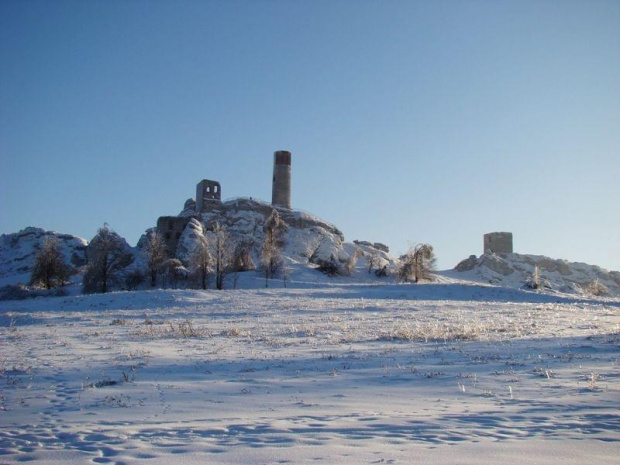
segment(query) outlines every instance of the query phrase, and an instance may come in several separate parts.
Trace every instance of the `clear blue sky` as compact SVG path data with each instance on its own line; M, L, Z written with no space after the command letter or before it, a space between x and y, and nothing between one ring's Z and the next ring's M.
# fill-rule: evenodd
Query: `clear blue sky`
M410 243L429 242L435 246L441 268L453 267L460 259L482 252L482 234L493 231L513 231L515 251L588 262L620 271L620 1L548 1L338 1L1 1L0 6L0 232L9 234L30 225L91 238L105 221L132 243L161 215L178 214L202 177L221 181L224 197L251 196L270 201L273 151L283 149L293 151L293 205L339 225L348 240L363 239L387 243L395 253L404 252Z

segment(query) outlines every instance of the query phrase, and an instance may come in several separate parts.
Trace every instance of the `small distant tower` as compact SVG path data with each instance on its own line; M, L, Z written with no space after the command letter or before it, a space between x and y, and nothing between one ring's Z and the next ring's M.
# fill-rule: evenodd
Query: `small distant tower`
M287 151L275 151L274 156L273 185L272 186L272 205L291 209L291 152Z
M513 253L513 236L511 232L495 232L491 233L484 234L484 253L491 252L489 253L505 254L509 254Z

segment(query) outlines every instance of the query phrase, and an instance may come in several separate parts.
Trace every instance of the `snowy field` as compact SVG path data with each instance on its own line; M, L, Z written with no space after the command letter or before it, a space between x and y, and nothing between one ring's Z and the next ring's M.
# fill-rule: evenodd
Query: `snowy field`
M0 303L0 462L152 464L193 463L279 464L288 463L424 463L617 464L620 451L620 301L544 294L455 282L422 285L360 284L334 279L314 285L290 283L288 289L209 291L173 290L35 299Z

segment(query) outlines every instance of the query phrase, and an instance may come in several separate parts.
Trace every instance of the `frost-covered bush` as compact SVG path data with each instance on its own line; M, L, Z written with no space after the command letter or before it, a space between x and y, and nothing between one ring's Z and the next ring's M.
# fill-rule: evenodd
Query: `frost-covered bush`
M329 276L335 276L340 274L340 266L338 262L332 254L329 260L317 259L316 263L318 266L318 270L325 274Z
M188 278L189 274L188 270L184 267L181 261L177 259L167 259L161 264L160 269L160 273L162 274L165 286L178 287L180 283Z
M35 262L31 277L30 285L37 287L43 287L48 290L54 287L63 286L67 283L70 275L70 268L66 263L59 249L58 241L53 237L46 237L41 248L37 253Z
M190 276L192 277L195 282L199 283L200 287L206 290L208 286L209 276L212 270L211 266L213 261L208 243L205 237L201 236L202 240L198 241L194 247L190 256L189 265Z
M410 249L407 253L400 257L400 265L398 268L398 277L401 282L419 282L421 279L426 280L432 280L433 276L432 273L435 267L436 259L433 247L429 244L418 244Z
M526 280L524 286L529 289L538 290L545 288L549 288L550 284L548 280L542 277L539 266L535 266L533 272Z
M391 273L388 267L388 265L384 265L384 266L375 270L375 275L378 277L385 277L390 276Z
M140 269L135 269L126 276L125 281L125 285L127 290L136 290L146 279L144 274Z
M358 260L363 254L362 249L355 249L353 253L351 254L342 268L342 273L345 275L350 276L355 269Z
M88 263L83 282L83 289L85 293L105 293L115 284L119 283L120 279L120 272L127 267L133 262L134 258L130 251L130 247L124 239L105 224L97 233L88 245L87 250Z
M272 212L265 222L263 229L264 235L264 239L261 251L261 267L264 273L266 288L270 279L276 276L280 271L283 264L282 254L281 250L284 245L284 234L288 228L282 220L276 209L272 209Z
M256 267L252 258L251 251L251 246L249 242L245 241L238 244L235 249L233 257L233 263L232 268L234 272L239 272L255 270Z
M586 291L590 294L596 296L600 296L604 295L608 293L608 288L601 282L597 279L589 284L586 288Z
M157 231L150 231L147 235L143 252L147 266L150 279L151 288L155 286L157 281L157 276L159 272L161 264L168 258L168 255L165 240Z
M67 291L63 288L41 289L25 286L20 284L18 285L8 285L0 288L0 301L11 300L21 300L38 297L58 297L67 295Z

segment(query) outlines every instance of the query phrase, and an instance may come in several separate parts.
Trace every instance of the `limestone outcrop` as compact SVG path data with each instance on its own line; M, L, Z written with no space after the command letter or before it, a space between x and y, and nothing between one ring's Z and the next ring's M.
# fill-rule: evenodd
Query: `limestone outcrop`
M46 238L53 238L57 240L60 250L66 263L73 267L78 268L86 264L86 254L87 240L68 234L64 234L33 227L28 227L18 232L11 234L4 234L0 236L0 284L2 285L28 282L36 259L36 255Z
M527 287L538 268L539 280L545 283L544 288L550 291L556 291L575 294L584 294L591 293L598 285L598 291L603 295L616 296L620 295L620 272L606 270L598 266L535 255L529 255L512 253L506 254L499 254L486 252L479 257L471 256L456 265L454 276L467 279L477 280L510 287Z
M191 252L199 240L209 239L209 235L217 223L225 227L233 244L245 244L249 250L254 263L260 263L260 252L264 237L264 223L275 208L287 227L284 237L283 255L293 263L320 265L328 262L344 268L358 248L366 256L374 255L377 265L381 267L394 267L395 259L389 255L387 246L378 243L374 244L359 241L355 244L346 243L343 233L335 226L313 215L301 211L282 208L252 198L238 198L212 205L208 211L196 214L192 199L188 200L178 218L185 218L186 226L179 238L175 248L175 256L187 265Z

